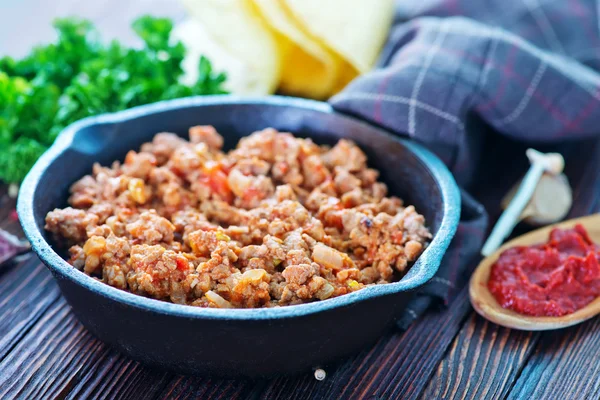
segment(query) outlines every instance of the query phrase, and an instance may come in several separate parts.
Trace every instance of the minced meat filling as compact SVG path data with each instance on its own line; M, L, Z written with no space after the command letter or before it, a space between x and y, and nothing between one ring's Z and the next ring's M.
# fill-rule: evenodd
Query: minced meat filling
M375 284L389 283L401 277L423 250L431 236L421 215L396 197L387 197L387 185L377 181L378 171L368 168L366 155L352 141L340 140L332 149L270 128L243 138L235 149L227 153L221 151L223 139L212 126L195 126L189 130L190 142L170 133L159 133L138 152L130 151L122 164L116 161L110 168L94 165L92 173L71 186L70 207L49 212L46 218L46 228L59 244L69 247L70 263L87 274L115 287L138 294L176 303L204 307L267 307L297 304L339 296Z

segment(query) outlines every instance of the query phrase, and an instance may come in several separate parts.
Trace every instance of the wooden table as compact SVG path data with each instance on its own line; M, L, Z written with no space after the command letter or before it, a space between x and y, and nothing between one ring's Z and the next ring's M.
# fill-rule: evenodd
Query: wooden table
M469 305L466 287L460 289L449 306L432 311L412 325L406 332L392 332L381 338L376 344L351 358L326 367L327 376L324 381L316 381L311 371L295 376L264 380L228 380L183 376L148 368L117 353L96 339L77 321L48 271L35 256L31 256L17 264L0 268L0 399L18 397L26 399L57 398L120 398L135 399L200 398L241 399L245 398L288 399L362 398L373 399L459 399L528 398L551 399L599 399L600 392L600 317L565 330L540 333L519 332L500 327L477 316ZM582 144L560 147L567 158L567 173L574 189L575 201L571 216L600 211L600 141L590 141ZM497 211L497 194L502 192L527 168L522 146L497 137L487 144L496 149L509 148L521 157L509 156L517 161L509 167L487 168L488 173L481 177L474 190L480 200L493 203L488 208ZM0 187L0 227L19 234L20 229L12 211L14 202L5 195L7 187ZM489 166L500 165L498 159L490 159Z

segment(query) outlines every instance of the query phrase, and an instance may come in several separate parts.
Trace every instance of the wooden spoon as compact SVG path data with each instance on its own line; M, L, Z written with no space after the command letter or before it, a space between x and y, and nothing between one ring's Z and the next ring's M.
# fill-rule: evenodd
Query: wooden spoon
M555 228L567 229L579 224L584 226L593 242L600 245L600 213L590 216L574 219L542 228L516 238L505 244L496 252L482 260L471 277L469 291L471 303L475 310L483 317L495 323L509 328L532 331L558 329L577 324L600 314L600 296L583 308L561 317L535 317L520 314L508 309L502 308L488 289L487 285L492 266L502 252L508 248L518 246L529 246L547 242L551 230Z

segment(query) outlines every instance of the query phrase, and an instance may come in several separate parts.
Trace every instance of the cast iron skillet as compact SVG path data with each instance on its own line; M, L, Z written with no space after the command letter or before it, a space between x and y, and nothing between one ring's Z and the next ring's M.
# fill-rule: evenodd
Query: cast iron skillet
M132 358L148 364L186 373L257 376L296 372L322 365L358 351L373 342L385 331L404 308L412 292L433 277L457 227L460 211L459 191L451 175L439 159L417 144L394 136L358 120L335 112L325 103L284 97L240 98L229 96L191 98L162 102L125 111L82 120L68 127L35 165L22 184L18 202L18 212L25 233L36 253L51 271L76 315L86 328L103 341ZM186 137L188 127L199 124L212 124L225 136L226 147L233 147L241 137L263 128L272 127L310 137L317 143L331 143L340 138L349 138L358 143L369 157L370 166L379 169L392 194L398 195L424 215L434 236L432 242L401 281L369 288L343 296L314 303L269 309L208 309L179 305L138 296L103 284L75 269L64 260L43 228L45 215L52 209L66 206L69 185L89 172L96 161L106 165L124 157L128 150L135 149L161 131L170 131Z

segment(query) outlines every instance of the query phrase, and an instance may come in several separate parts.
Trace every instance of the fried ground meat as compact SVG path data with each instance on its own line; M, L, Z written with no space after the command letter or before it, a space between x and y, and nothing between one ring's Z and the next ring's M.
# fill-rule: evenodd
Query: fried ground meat
M69 249L70 263L76 268L114 287L141 295L191 306L229 308L271 307L298 304L344 295L370 285L390 283L402 277L422 252L431 237L422 215L396 197L387 197L387 185L377 181L378 171L368 168L366 155L350 140L341 140L331 148L269 128L242 139L233 151L222 152L223 139L212 126L195 126L189 130L190 142L170 133L159 133L138 152L130 151L122 164L116 161L110 168L94 165L92 173L70 186L69 207L48 212L45 226L59 245Z

